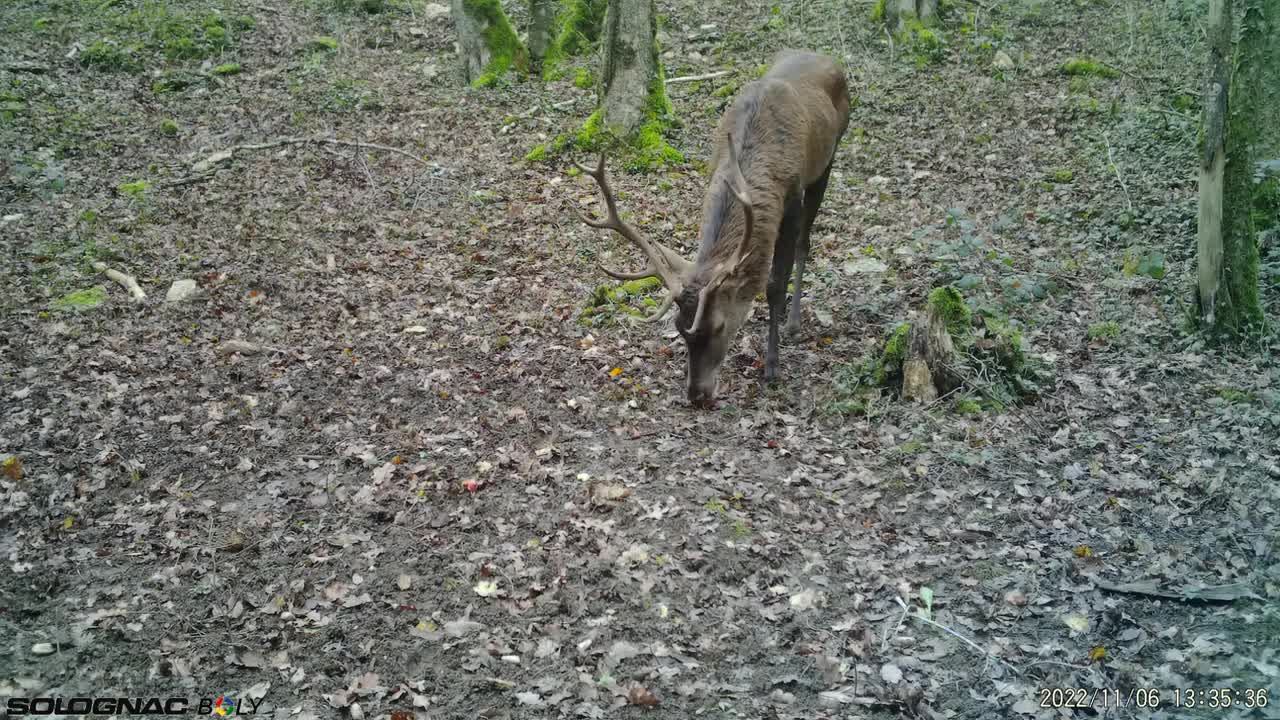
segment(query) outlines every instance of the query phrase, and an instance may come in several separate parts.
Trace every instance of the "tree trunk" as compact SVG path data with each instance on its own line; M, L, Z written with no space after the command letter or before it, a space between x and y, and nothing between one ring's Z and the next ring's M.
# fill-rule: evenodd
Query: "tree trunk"
M912 21L916 21L928 27L937 23L937 0L882 0L886 24L893 21L898 32L905 32Z
M1243 26L1232 73L1231 36L1232 0L1210 0L1209 34L1210 56L1203 122L1198 231L1198 296L1201 325L1214 336L1236 336L1260 329L1263 321L1258 288L1258 252L1252 215L1253 197L1253 165L1251 145L1259 138L1259 125L1269 120L1268 114L1275 111L1262 103L1262 77L1271 70L1264 67L1268 43L1268 14L1274 22L1276 12L1273 6L1266 14L1256 1L1246 0ZM1262 0L1262 5L1274 5L1276 0Z
M536 66L540 66L546 56L552 40L552 34L557 8L554 0L529 0L530 20L527 43L531 59Z
M1203 131L1199 188L1198 243L1198 300L1201 324L1207 329L1214 326L1216 321L1215 307L1222 265L1222 230L1223 173L1225 164L1225 131L1230 73L1232 0L1209 0L1209 58L1202 121Z
M620 137L629 138L644 124L655 101L666 103L657 44L657 16L654 0L614 0L608 4L603 27L604 57L602 75L604 94L602 104L603 126Z
M528 53L520 42L501 7L500 0L452 0L452 13L458 29L459 52L464 80L478 87L492 86L508 72L527 72Z

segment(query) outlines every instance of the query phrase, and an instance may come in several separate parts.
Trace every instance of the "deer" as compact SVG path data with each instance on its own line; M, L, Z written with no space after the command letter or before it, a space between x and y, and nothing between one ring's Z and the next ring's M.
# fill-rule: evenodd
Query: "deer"
M662 319L673 304L677 307L676 328L687 345L686 399L694 406L708 408L715 404L721 367L731 345L750 314L756 297L765 292L769 313L763 380L767 386L778 379L780 323L786 309L786 291L794 268L794 290L785 332L790 340L800 336L803 279L810 248L810 233L826 190L838 144L846 132L851 110L846 74L835 60L815 52L780 51L765 76L744 86L721 117L712 139L711 176L703 199L698 254L693 262L668 246L645 236L620 218L615 198L606 175L604 152L594 169L575 162L580 172L594 179L602 198L606 217L598 219L577 213L586 226L614 231L646 255L645 269L637 272L621 272L600 264L600 270L619 281L658 277L669 293L655 312L642 319L650 323Z

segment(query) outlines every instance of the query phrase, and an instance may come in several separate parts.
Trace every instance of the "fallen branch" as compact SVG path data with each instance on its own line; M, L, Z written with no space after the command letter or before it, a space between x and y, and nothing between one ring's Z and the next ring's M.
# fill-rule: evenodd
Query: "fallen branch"
M140 301L145 299L146 295L134 277L125 274L119 271L109 268L103 262L93 262L92 267L97 271L124 287L134 299Z
M935 627L947 633L963 642L979 653L991 659L1004 666L1015 674L1021 674L1017 668L1001 658L985 650L972 641L953 630L941 624L917 614L911 614L912 617L931 626ZM905 610L907 610L907 606L903 600L899 597L894 597L898 604Z
M1153 581L1126 583L1113 583L1094 577L1091 581L1099 588L1113 592L1144 595L1187 602L1231 602L1243 598L1258 599L1259 597L1249 585L1240 583L1216 586L1198 587L1188 586L1177 592L1164 591Z
M344 140L324 137L307 137L303 138L283 138L269 142L254 144L241 144L216 152L193 164L192 168L194 175L178 179L167 184L171 187L200 181L207 178L208 173L217 165L229 161L239 152L245 151L266 150L289 145L324 144L375 150L396 154L410 159L425 166L429 166L426 160L402 149L374 143Z
M49 71L49 66L37 62L20 60L5 63L2 67L6 70L12 72L25 72L35 74L41 74Z
M718 71L706 74L687 76L683 76L666 79L665 83L669 85L678 83L691 82L714 79L732 74L728 71Z

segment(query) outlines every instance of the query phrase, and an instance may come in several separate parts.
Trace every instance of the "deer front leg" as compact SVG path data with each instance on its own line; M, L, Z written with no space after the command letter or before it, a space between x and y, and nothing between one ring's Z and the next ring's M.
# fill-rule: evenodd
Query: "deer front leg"
M779 326L786 312L787 286L792 272L803 209L802 192L793 192L788 198L779 233L775 244L773 261L766 292L769 309L769 324L765 360L764 381L771 384L778 376L778 349L780 337Z

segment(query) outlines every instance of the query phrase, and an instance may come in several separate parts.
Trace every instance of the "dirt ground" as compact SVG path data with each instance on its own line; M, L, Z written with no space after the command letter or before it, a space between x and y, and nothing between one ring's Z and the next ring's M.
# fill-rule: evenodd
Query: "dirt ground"
M952 5L939 43L902 43L871 21L868 2L659 2L667 77L730 70L729 76L668 86L679 124L667 138L690 162L642 175L611 166L623 207L650 233L693 249L710 132L734 91L781 47L809 47L843 58L857 103L815 231L803 339L783 345L780 385L758 385L765 311L760 303L725 368L719 409L694 411L682 399L684 348L672 327L635 326L591 309L605 252L614 265L640 262L620 241L577 222L594 189L560 157L526 162L530 149L582 124L596 96L573 81L595 58L577 58L559 80L467 89L455 77L452 21L428 3L9 0L0 7L0 251L0 696L228 697L274 718L382 717L409 710L419 718L745 718L1280 717L1280 697L1260 708L1257 690L1280 693L1280 369L1274 336L1243 349L1210 349L1186 329L1193 260L1203 10L1193 3L1009 2ZM938 285L956 283L973 309L1016 328L1043 381L1017 403L976 389L922 408L885 395L850 403L853 368ZM136 303L92 262L136 275L148 297ZM194 279L196 296L167 303L171 283ZM1271 275L1265 295L1273 319L1280 297Z

